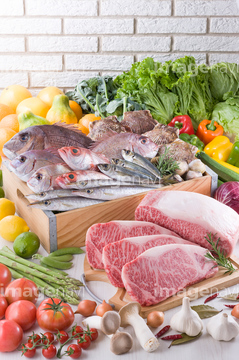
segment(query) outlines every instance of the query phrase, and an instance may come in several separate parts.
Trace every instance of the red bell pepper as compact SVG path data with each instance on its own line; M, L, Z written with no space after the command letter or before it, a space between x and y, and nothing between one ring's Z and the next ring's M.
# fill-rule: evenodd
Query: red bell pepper
M175 117L174 117L168 125L168 126L175 127L179 129L179 134L184 133L188 133L186 134L193 135L194 133L194 131L191 119L188 115L180 115Z

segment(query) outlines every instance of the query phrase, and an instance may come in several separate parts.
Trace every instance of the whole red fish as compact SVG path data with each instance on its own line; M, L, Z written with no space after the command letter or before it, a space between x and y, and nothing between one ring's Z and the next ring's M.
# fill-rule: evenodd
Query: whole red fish
M3 149L3 153L11 160L18 155L30 150L41 150L50 148L54 148L59 149L66 146L78 146L87 148L95 142L92 140L72 125L68 125L64 123L57 123L52 125L41 125L29 127L21 131L15 135L4 145Z
M96 165L105 163L109 164L110 162L104 155L97 153L85 148L72 146L70 147L64 147L58 150L59 154L61 157L70 168L74 170L97 170Z
M111 180L109 177L101 173L96 171L84 170L80 170L78 171L74 171L63 174L59 176L55 179L55 183L60 187L64 189L72 189L77 188L76 185L77 182L86 181L90 182L92 180L99 180L106 179Z
M152 158L157 154L159 147L158 145L148 138L142 135L126 132L128 133L122 133L111 136L104 139L100 142L96 143L90 147L93 152L100 153L104 155L109 159L118 158L122 159L122 155L121 153L123 149L133 151L143 156L143 157Z

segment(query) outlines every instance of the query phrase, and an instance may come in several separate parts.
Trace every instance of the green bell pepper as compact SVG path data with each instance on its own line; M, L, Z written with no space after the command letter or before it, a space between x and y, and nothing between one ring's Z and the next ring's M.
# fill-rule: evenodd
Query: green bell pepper
M237 167L239 167L239 141L237 141L234 143L228 158L227 160L227 164L228 163Z
M190 135L186 133L183 133L179 135L179 138L184 141L188 143L197 147L199 151L201 151L203 150L205 145L204 144L196 135Z

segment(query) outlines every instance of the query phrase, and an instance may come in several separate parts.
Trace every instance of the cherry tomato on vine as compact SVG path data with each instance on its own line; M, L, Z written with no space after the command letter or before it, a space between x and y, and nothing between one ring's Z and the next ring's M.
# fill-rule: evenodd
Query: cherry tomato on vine
M43 343L47 345L49 342L49 344L53 342L54 340L54 334L50 332L46 332L43 334L46 338L47 339L43 340Z
M28 342L29 344L33 344L33 341L36 345L36 343L39 344L41 343L41 336L38 334L33 333L32 335L28 337Z
M74 359L78 359L81 355L82 351L80 346L77 344L72 344L68 346L67 350L68 356L69 356Z
M55 346L51 344L48 348L43 348L42 350L42 354L45 358L50 359L56 356L56 353L57 351Z
M89 331L90 332L89 335L91 339L91 341L95 341L98 337L98 333L97 329L93 328L90 328Z
M83 335L84 331L82 327L80 326L74 326L72 330L72 336L76 337L74 338L79 338Z
M69 336L67 332L62 330L63 331L59 331L59 334L58 332L57 337L60 343L63 344L68 340Z
M85 336L79 338L77 341L78 345L83 349L85 350L90 346L91 342L90 336L86 335L83 335Z
M30 344L29 342L27 343L26 344L22 346L22 355L23 355L28 358L30 358L34 357L34 356L36 352L36 348L30 349L27 348L31 348L33 346L31 342Z

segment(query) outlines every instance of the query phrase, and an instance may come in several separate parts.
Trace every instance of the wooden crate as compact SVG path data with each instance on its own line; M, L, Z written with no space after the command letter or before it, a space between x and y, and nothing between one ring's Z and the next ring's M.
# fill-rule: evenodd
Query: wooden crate
M146 194L146 192L102 203L71 211L59 213L55 215L52 211L43 211L39 209L28 207L29 201L23 196L32 192L25 183L3 165L2 169L3 173L3 185L6 197L15 203L17 213L24 218L31 230L39 236L41 243L47 252L52 252L58 248L62 248L70 246L84 246L86 232L89 227L95 223L112 221L113 220L134 220L135 209ZM207 175L202 177L158 189L157 191L174 190L188 191L195 192L210 196L212 189L216 184L216 180L212 175ZM209 168L206 172L210 172Z

